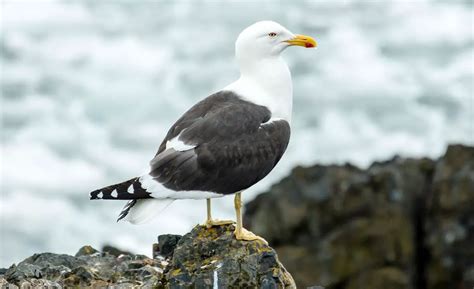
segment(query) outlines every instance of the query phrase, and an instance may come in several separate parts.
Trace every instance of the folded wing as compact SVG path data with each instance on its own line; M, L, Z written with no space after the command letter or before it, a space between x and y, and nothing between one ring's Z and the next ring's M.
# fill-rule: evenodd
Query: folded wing
M210 96L193 107L172 126L155 157L150 163L150 176L157 182L169 189L176 191L200 191L213 192L221 194L231 194L249 187L259 181L269 173L281 158L288 144L290 133L289 123L284 120L271 120L271 112L266 108L241 99L238 95L231 92L223 91Z

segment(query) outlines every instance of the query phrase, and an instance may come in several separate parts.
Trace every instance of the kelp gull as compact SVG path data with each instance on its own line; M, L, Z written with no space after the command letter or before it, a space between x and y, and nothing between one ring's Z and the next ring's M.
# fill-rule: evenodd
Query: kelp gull
M141 223L153 217L175 199L207 199L207 226L223 224L230 222L213 220L211 216L210 199L235 193L235 205L237 220L235 234L237 239L246 240L254 240L260 238L242 227L241 210L241 192L258 182L268 174L278 162L287 148L290 136L290 125L292 110L292 83L290 71L280 54L289 46L315 47L316 43L310 36L295 35L279 24L271 21L261 21L250 26L240 33L235 44L235 51L241 74L240 78L223 89L207 97L193 106L171 127L150 164L149 173L123 182L93 191L90 195L92 199L129 200L119 216L118 220L125 218L132 223Z

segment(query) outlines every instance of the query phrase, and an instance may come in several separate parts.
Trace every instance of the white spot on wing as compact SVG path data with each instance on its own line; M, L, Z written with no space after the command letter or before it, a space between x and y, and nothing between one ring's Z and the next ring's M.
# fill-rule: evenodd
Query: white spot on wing
M179 135L172 139L166 142L166 149L168 149L172 148L177 151L186 151L192 149L196 147L196 145L191 145L187 144L180 140L179 139L180 136L182 132Z
M127 190L128 193L130 194L134 194L134 192L133 183L132 183Z
M118 194L117 190L115 189L111 192L111 196L114 198L117 198Z
M97 198L100 198L98 199L103 198L103 194L101 190L97 195Z
M266 122L264 123L271 123L276 121L285 120L282 118L276 117L272 117Z

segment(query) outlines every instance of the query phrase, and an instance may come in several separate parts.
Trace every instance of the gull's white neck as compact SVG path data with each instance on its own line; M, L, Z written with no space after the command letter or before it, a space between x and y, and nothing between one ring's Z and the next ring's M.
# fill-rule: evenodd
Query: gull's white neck
M279 118L284 119L290 122L292 114L292 81L290 71L285 61L279 56L273 56L253 61L239 60L241 74L240 78L223 89L234 92L244 99L259 105L265 106L272 112L272 118Z

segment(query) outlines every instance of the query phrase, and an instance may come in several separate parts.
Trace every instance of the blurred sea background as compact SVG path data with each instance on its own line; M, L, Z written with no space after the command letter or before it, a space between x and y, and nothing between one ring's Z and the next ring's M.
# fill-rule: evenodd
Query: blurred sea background
M171 124L194 103L236 79L239 74L233 55L235 38L242 29L259 20L275 20L296 33L314 36L319 44L318 49L288 49L284 55L292 71L294 87L294 111L291 142L286 154L271 174L244 194L244 199L248 201L290 172L293 166L350 162L365 168L373 161L390 158L396 154L408 157L428 156L436 158L444 152L448 143L474 144L473 81L473 5L471 1L391 1L383 3L372 1L297 1L255 3L249 2L178 1L174 2L132 1L1 1L1 222L0 267L5 267L37 252L49 251L72 254L84 244L100 247L107 244L149 255L156 236L165 233L184 233L205 219L205 201L176 201L152 223L139 226L114 222L124 203L112 201L89 201L89 191L133 177L143 172ZM219 219L234 218L232 196L213 201L213 215Z

